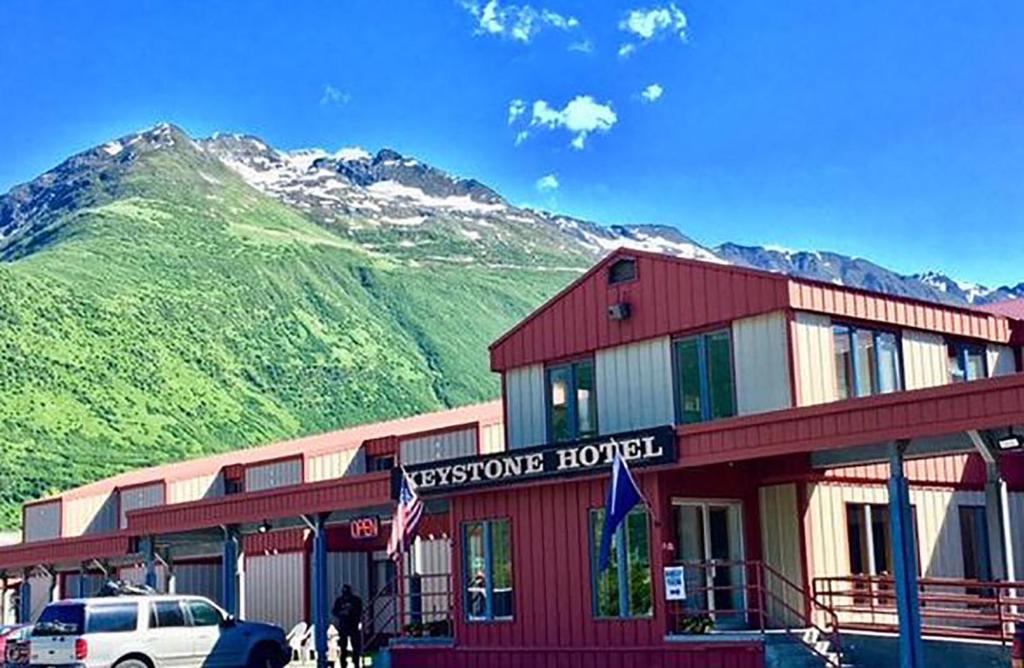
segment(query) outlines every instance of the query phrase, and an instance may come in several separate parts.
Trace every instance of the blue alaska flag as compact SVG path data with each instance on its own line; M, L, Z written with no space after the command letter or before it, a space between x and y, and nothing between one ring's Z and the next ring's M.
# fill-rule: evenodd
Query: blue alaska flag
M609 566L612 538L619 527L624 521L627 515L638 503L645 502L644 498L621 454L616 452L612 467L611 482L605 509L604 527L602 533L598 565L600 571L606 570Z

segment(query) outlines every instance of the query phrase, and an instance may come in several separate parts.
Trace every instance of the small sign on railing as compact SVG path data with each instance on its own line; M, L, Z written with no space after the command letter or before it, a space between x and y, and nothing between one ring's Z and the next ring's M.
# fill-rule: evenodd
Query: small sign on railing
M668 566L664 568L664 577L666 596L666 600L671 601L675 601L686 600L685 573L683 566Z

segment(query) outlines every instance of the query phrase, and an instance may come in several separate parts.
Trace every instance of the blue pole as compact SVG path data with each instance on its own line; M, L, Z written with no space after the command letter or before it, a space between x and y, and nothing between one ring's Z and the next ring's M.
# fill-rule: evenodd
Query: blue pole
M917 571L916 543L909 494L909 486L903 471L903 453L906 443L902 442L892 446L890 452L890 472L889 491L890 521L893 544L894 572L899 628L900 668L924 668L924 662Z
M19 622L23 624L31 623L32 614L32 598L30 578L30 573L26 570L19 588Z
M223 591L222 602L225 609L229 614L237 617L239 613L238 572L239 540L237 530L233 528L226 528L222 558L222 581Z
M329 668L328 643L329 608L327 586L327 550L326 519L324 515L318 515L314 521L313 549L312 562L312 587L313 591L312 606L312 612L314 627L314 638L318 668Z
M87 571L84 565L80 567L78 574L77 590L76 595L77 598L85 598L87 595L87 586L86 582L87 576Z
M140 549L143 555L145 567L144 585L155 590L157 585L156 568L154 541L152 537L147 536L142 538L140 542Z

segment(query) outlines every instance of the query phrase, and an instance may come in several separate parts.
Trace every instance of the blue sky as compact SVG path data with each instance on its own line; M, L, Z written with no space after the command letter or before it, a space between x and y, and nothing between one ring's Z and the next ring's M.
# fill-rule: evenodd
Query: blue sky
M980 3L934 1L784 2L704 0L613 2L557 0L490 4L443 0L287 2L102 2L7 0L0 9L0 191L31 178L76 151L166 119L201 137L219 130L253 133L280 148L390 147L492 185L512 200L606 222L648 222L674 225L704 244L732 242L830 250L867 257L906 273L934 269L989 285L1024 281L1020 235L1024 223L1024 2L1005 0ZM510 103L523 112L510 124Z

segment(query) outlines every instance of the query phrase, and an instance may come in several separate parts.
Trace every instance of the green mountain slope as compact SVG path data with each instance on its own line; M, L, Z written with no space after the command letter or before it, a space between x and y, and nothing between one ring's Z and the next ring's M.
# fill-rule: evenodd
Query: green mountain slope
M18 525L20 502L128 469L494 397L498 392L497 379L487 369L486 345L576 275L581 258L571 257L566 270L550 270L401 262L369 250L296 209L260 193L181 134L164 147L119 155L117 164L76 179L44 209L25 219L31 224L10 235L0 267L0 529Z

